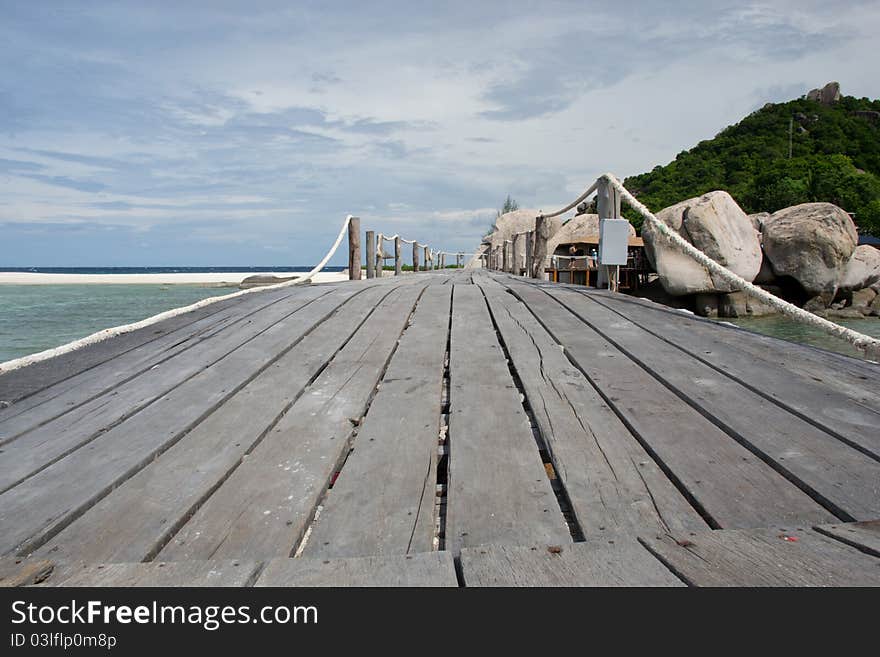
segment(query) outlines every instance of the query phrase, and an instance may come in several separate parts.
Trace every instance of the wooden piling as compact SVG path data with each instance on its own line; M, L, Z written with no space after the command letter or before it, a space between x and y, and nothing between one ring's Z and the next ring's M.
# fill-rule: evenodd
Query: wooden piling
M384 257L384 248L382 235L380 233L376 238L376 257L375 264L376 262L375 270L376 268L375 276L380 279L383 275Z
M543 279L545 263L547 256L547 244L550 237L550 223L543 215L539 215L536 219L535 230L535 235L533 251L533 259L531 277L537 279Z
M530 277L533 265L534 232L535 231L528 231L525 236L526 239L525 244L525 276Z
M350 217L348 228L349 252L349 280L361 280L362 275L361 264L362 257L361 254L360 229L360 219L357 217Z
M423 248L423 258L424 262L423 266L425 271L427 271L429 267L428 266L428 249L427 245L421 248Z
M522 275L522 260L520 256L520 252L525 252L525 247L524 243L525 237L525 233L520 233L515 235L512 244L512 273L517 276Z
M412 246L412 260L414 274L419 272L419 253L420 247L418 243L414 242Z
M375 277L375 262L376 252L375 235L374 231L366 231L365 239L366 241L366 277L370 279Z
M395 276L399 276L401 273L402 258L401 257L401 239L399 236L394 239L395 270Z
M621 197L619 191L603 177L598 180L597 195L597 211L599 216L601 236L601 222L605 219L619 218L621 214ZM609 290L616 291L617 266L600 265L597 280L597 286L602 287L607 282ZM600 243L599 248L600 255L602 251Z

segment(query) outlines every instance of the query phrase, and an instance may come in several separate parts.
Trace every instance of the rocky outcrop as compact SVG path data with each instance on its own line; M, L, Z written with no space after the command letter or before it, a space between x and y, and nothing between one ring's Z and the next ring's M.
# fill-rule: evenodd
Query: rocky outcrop
M535 226L535 219L539 211L528 209L521 209L504 214L497 218L494 229L484 240L490 253L497 247L502 246L506 240L512 240L517 233L534 230ZM562 220L557 217L550 219L551 236L561 229ZM520 262L524 262L525 252L525 243L523 239L517 253Z
M856 247L849 261L839 286L842 291L853 291L868 288L880 282L880 251L869 245L862 245Z
M838 207L828 203L809 203L786 208L772 214L763 223L763 240L764 252L776 276L786 276L795 279L811 297L820 297L826 306L830 305L843 278L857 242L856 228L848 214Z
M807 99L818 102L823 105L829 106L839 101L841 97L839 82L830 82L820 89L814 89L808 92Z
M718 306L718 316L735 318L750 317L755 317L775 314L778 312L774 307L740 291L719 295Z
M271 285L293 280L299 278L299 276L283 277L278 277L270 275L256 275L245 278L239 284L239 289L247 289Z
M681 202L657 213L658 218L708 256L750 282L754 280L761 266L761 252L759 238L752 222L727 192L716 191ZM647 222L643 228L646 254L656 271L665 290L672 295L685 295L712 292L729 292L734 290L724 281L715 279L706 269L676 247Z

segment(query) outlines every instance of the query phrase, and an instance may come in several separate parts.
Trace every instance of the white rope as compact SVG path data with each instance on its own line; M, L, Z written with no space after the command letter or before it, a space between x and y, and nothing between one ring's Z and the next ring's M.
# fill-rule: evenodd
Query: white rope
M598 186L598 179L580 196L567 206L552 213L541 213L539 214L545 218L550 218L558 216L568 211L584 200L594 192L595 192Z
M661 221L633 196L614 175L607 173L600 177L605 179L620 192L622 197L654 227L674 244L711 272L747 294L764 302L790 317L821 329L848 342L858 349L864 351L871 360L880 360L880 340L845 327L808 312L754 285L715 261L687 241Z
M186 306L169 310L137 322L104 329L85 337L48 350L0 363L0 373L12 371L31 364L47 360L105 340L115 336L122 335L201 308L222 301L262 291L279 289L304 283L320 272L333 255L339 246L348 228L353 215L348 215L345 220L335 242L321 262L305 275L294 280L266 286L255 287L220 296L210 297Z

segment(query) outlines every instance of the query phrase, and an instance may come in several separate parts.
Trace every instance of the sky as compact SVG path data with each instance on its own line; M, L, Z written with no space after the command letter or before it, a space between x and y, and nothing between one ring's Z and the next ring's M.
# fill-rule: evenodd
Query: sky
M427 242L438 249L473 251L508 193L523 207L551 211L567 204L606 170L623 177L652 169L767 103L789 100L836 79L846 95L880 98L876 37L880 30L880 2L798 0L790 2L417 2L66 2L0 1L0 266L107 266L312 265L325 255L347 213L360 216L363 228ZM342 248L330 264L344 265Z

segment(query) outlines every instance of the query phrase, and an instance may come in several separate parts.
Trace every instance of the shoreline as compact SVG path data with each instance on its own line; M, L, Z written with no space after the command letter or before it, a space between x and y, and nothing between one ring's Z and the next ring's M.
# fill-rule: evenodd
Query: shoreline
M41 285L64 284L77 285L100 284L139 284L172 285L194 284L218 287L237 287L244 279L254 275L283 277L296 276L304 276L307 272L249 272L161 273L113 274L44 273L40 272L0 272L0 285ZM312 278L312 283L321 283L336 282L348 280L348 275L341 272L318 272Z

